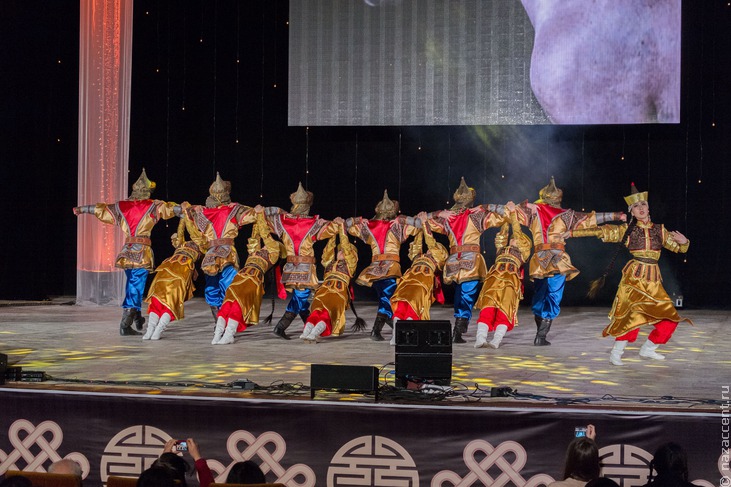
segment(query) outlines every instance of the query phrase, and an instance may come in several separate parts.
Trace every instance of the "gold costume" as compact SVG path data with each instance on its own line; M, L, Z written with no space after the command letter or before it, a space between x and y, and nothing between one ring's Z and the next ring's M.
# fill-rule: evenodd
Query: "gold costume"
M288 291L310 289L317 289L318 283L313 246L316 241L327 239L337 234L339 226L316 216L298 216L275 207L268 207L265 211L270 228L282 241L286 250L287 261L282 271L282 283Z
M239 265L238 255L234 244L234 240L238 233L240 227L254 222L255 217L253 208L236 203L223 204L216 207L209 207L198 205L191 205L184 203L180 206L184 209L185 218L189 220L201 235L205 238L207 251L201 264L201 269L206 275L214 276L218 274L228 265L232 265L238 269Z
M506 222L494 241L497 249L495 262L488 272L475 307L481 310L487 308L497 308L509 319L512 325L518 325L517 314L519 302L523 298L521 269L530 255L532 246L530 238L522 232L518 219L515 212L510 212L509 217L512 230L512 237L508 237L509 233L509 226ZM514 244L510 244L511 240L515 240Z
M681 245L677 243L663 225L650 222L644 223L639 221L630 234L626 245L633 258L623 267L621 280L609 315L610 323L603 331L603 336L611 335L617 337L644 325L653 325L664 320L675 322L687 321L692 324L691 320L679 316L663 286L659 267L657 263L663 247L673 252L680 253L687 252L690 242ZM573 237L595 236L606 242L620 242L628 226L626 223L621 225L604 225L597 228L571 232Z
M101 203L84 208L89 208L85 212L91 213L103 223L119 226L126 237L125 243L116 260L115 267L123 269L141 269L154 270L154 255L151 247L150 236L154 225L161 219L166 220L175 216L175 203L156 200L144 199L142 200L125 200L112 204Z
M175 249L174 254L162 262L155 271L155 276L150 286L145 302L150 303L153 297L166 307L176 321L184 318L184 302L192 298L195 288L193 281L195 277L195 264L202 254L201 247L205 241L192 224L187 219L181 219L177 231L172 238ZM186 242L183 235L186 228L192 240Z
M264 293L264 277L267 271L277 263L283 251L281 243L272 238L264 216L260 213L255 214L256 222L247 246L249 255L244 265L237 273L226 292L222 308L225 308L226 302L235 302L240 307L243 318L243 322L239 326L239 332L242 325L258 325L261 304Z
M618 219L616 213L577 212L570 209L564 209L550 205L539 200L536 204L536 209L528 210L527 221L523 223L530 228L533 239L534 254L531 258L529 266L529 274L532 279L542 279L560 274L565 275L568 282L579 274L579 270L572 265L570 257L565 250L565 240L563 235L569 231L592 228L604 222Z
M431 231L447 235L450 243L450 254L445 264L444 271L444 284L458 283L485 279L487 272L486 264L480 250L480 235L489 228L500 226L504 221L504 205L487 204L471 208L465 208L454 210L454 214L448 219L441 218L436 213L432 213L426 223Z
M402 243L417 232L412 218L401 215L394 219L388 220L369 220L361 217L349 218L346 223L348 233L360 239L371 247L372 255L372 261L360 274L356 280L356 283L363 286L370 287L374 281L390 278L397 278L401 277L400 257L399 252Z
M430 320L430 308L434 298L435 277L443 268L448 255L446 248L435 240L429 228L425 227L416 237L411 248L416 255L412 259L412 264L398 284L395 292L391 298L392 309L397 310L399 301L409 305L418 316L420 320ZM427 246L427 252L423 253L422 244L422 237Z
M338 336L342 334L346 323L345 311L349 306L349 284L357 266L358 255L356 247L350 243L342 227L338 225L340 229L338 250L335 246L335 237L332 236L323 252L322 263L325 268L324 279L322 284L315 293L310 308L313 315L319 310L326 310L330 316L331 334Z

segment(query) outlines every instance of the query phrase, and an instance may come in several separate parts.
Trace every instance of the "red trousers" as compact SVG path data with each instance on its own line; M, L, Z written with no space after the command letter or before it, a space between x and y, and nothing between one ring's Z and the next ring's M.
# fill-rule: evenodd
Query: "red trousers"
M234 301L225 301L220 309L217 317L222 317L227 320L230 318L238 322L237 332L241 332L246 330L247 326L243 319L243 316L240 305Z
M487 307L481 310L478 320L478 323L483 323L488 326L488 330L492 332L499 325L506 325L510 332L514 327L514 323L510 321L504 313L500 309L493 307Z
M419 320L421 319L416 313L411 305L404 301L398 301L395 308L393 310L393 316L401 320L405 320L410 319L415 320Z
M324 322L326 326L325 330L323 332L320 336L325 337L331 335L332 331L331 320L329 313L326 309L318 309L311 312L307 319L306 324L311 324L315 326L320 322Z
M171 311L155 297L153 296L150 301L148 308L148 313L154 313L161 317L164 313L168 313L170 316L170 322L175 321L175 317Z
M667 320L663 320L653 325L654 329L649 335L648 339L655 344L665 344L670 339L678 324L678 323ZM627 341L631 343L636 341L639 331L639 327L632 330L627 333L616 338L617 341Z

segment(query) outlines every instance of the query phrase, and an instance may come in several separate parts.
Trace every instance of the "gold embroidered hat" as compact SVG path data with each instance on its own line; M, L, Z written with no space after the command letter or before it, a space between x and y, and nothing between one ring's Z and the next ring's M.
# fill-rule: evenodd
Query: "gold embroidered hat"
M130 199L134 200L149 199L153 190L155 189L156 183L148 179L146 175L144 167L140 176L137 180L132 186L132 191L130 197Z
M394 219L397 215L399 211L399 205L398 201L390 199L388 195L387 190L384 190L384 194L382 199L377 205L375 209L376 214L374 219L379 220L389 220Z
M648 201L648 191L640 192L637 189L633 181L631 184L631 193L629 196L625 196L624 199L628 205L628 207L632 207L635 204L641 201Z
M213 207L229 204L231 200L230 194L231 190L231 182L222 180L219 173L217 171L216 178L209 188L209 196L206 201L206 206Z
M459 208L471 206L475 198L476 193L474 188L467 186L463 176L459 186L454 193L453 196L455 203L454 207Z
M552 176L549 184L542 188L539 192L539 200L548 204L552 206L559 207L562 200L563 192L560 188L556 187L554 177Z
M308 213L314 199L313 193L305 190L300 182L296 191L290 195L290 200L293 206L292 207L291 213L298 215L305 215Z

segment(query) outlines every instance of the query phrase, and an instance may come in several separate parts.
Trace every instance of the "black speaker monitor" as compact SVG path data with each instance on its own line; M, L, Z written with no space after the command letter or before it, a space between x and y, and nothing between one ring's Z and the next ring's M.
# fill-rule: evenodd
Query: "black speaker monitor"
M409 382L425 382L440 385L449 385L451 381L452 351L451 332L451 322L444 320L399 320L395 326L396 341L395 354L395 374L397 387L407 387Z
M328 389L352 392L375 392L375 401L378 401L378 381L379 373L377 368L372 366L338 365L311 364L311 377L310 381L311 397L313 399L317 390L323 390Z

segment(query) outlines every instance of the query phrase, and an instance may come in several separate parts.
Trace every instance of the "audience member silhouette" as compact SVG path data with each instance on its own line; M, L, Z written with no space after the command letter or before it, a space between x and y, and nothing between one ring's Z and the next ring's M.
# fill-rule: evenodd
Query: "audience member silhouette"
M586 483L585 487L620 487L619 484L610 478L606 477L598 477Z
M81 466L75 461L68 459L62 459L51 464L48 469L48 473L59 474L68 474L75 475L82 479L83 475Z
M687 455L684 449L678 443L670 442L659 447L656 452L650 464L650 475L649 480L645 487L692 487L693 485L689 480ZM653 470L657 474L653 475Z
M244 461L242 462L238 462L232 466L225 483L238 484L259 484L266 483L265 477L259 466L252 461Z
M572 440L567 449L562 480L553 483L548 487L583 487L590 481L599 477L601 470L598 447L595 441L596 433L593 425L587 425L586 437L579 437Z
M174 472L169 468L164 466L153 466L142 473L138 479L136 486L139 487L176 487Z

